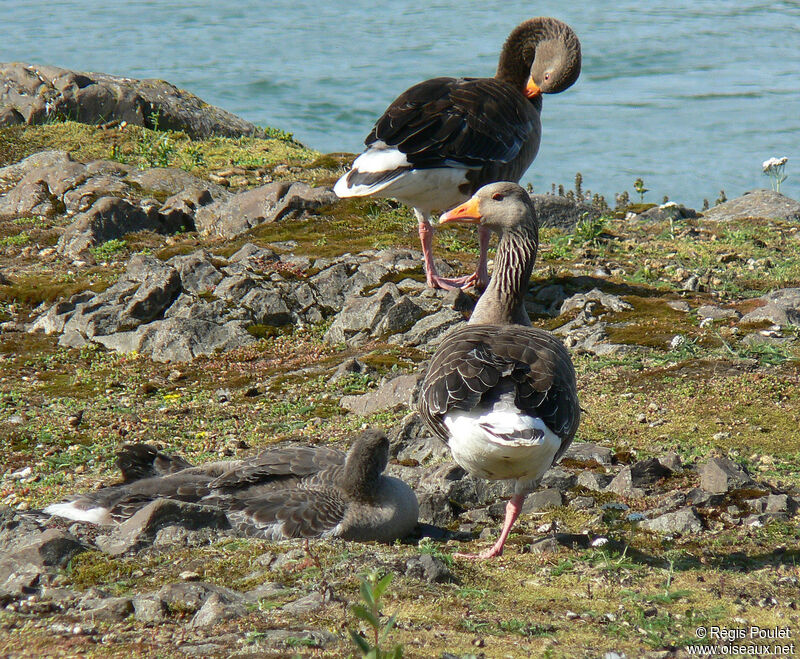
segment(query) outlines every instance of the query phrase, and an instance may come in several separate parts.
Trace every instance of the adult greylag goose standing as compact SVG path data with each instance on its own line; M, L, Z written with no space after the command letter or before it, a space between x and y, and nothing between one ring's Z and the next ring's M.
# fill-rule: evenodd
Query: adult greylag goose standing
M383 475L389 457L389 443L385 433L368 429L355 440L347 454L328 447L289 447L268 449L249 459L217 462L194 467L181 458L165 455L147 444L127 445L119 452L118 463L123 475L123 483L74 497L70 500L48 506L45 513L100 524L123 522L153 500L164 498L191 502L223 510L233 528L240 534L274 540L289 538L334 537L359 541L374 540L388 542L407 535L417 523L418 503L414 492L401 480Z
M549 332L532 327L523 302L537 252L538 231L534 208L527 192L515 183L501 182L482 187L469 201L444 214L439 222L477 223L500 234L494 272L467 325L448 334L433 357L421 388L419 409L430 431L448 443L454 460L471 474L491 480L515 479L515 491L506 508L505 521L499 538L491 549L471 558L487 558L500 555L527 493L536 487L546 471L566 451L579 425L580 413L574 369L569 354L561 342Z
M435 78L415 85L399 96L387 109L365 141L367 148L354 162L350 171L339 179L333 190L340 197L392 197L413 208L418 222L428 284L433 287L449 288L485 285L489 280L486 266L489 231L479 230L480 254L477 271L471 276L454 279L440 278L435 269L432 251L432 230L429 219L433 209L447 209L465 200L484 184L497 181L518 181L534 159L540 145L542 93L558 93L570 87L578 78L581 65L580 43L572 29L560 20L540 16L524 22L514 29L503 46L494 78Z

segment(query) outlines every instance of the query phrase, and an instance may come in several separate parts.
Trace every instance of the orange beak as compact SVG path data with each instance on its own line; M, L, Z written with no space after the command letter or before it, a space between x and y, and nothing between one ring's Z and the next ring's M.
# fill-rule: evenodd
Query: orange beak
M524 94L527 98L532 99L542 94L542 91L538 85L534 81L532 77L529 77L527 84L524 91Z
M473 197L467 201L445 213L439 218L439 224L451 222L470 224L475 224L480 223L482 216L477 198Z

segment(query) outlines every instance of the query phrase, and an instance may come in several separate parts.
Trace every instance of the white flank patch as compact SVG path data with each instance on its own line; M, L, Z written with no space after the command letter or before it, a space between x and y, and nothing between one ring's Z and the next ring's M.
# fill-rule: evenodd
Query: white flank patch
M389 172L402 167L408 167L410 164L405 154L400 151L395 147L387 147L383 142L378 142L373 145L356 159L353 164L353 168L364 173L378 173Z
M487 412L456 412L445 415L444 422L450 432L449 446L456 462L470 473L488 479L515 479L529 481L538 480L551 465L556 452L561 444L561 439L546 426L542 419L522 414L517 411L505 410ZM520 439L507 441L499 440L496 435L505 435L532 429L542 431L543 437L533 441Z
M53 515L76 521L83 521L96 524L107 524L111 521L108 515L108 509L101 507L96 507L88 509L83 509L79 507L73 502L63 502L49 505L45 508L43 512Z
M469 196L462 193L458 187L468 182L466 176L470 168L455 164L444 167L425 169L406 169L409 165L406 155L395 148L376 143L355 160L352 170L367 174L386 173L386 180L368 186L363 184L350 185L347 180L347 174L341 177L334 186L333 191L339 198L366 196L391 197L426 214L435 209L445 211L466 200Z

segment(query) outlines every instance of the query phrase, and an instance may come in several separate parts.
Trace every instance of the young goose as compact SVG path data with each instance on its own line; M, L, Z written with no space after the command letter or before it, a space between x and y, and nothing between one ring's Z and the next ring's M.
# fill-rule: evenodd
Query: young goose
M302 537L335 537L359 541L374 540L388 542L407 535L417 523L418 503L415 494L403 481L382 474L388 462L389 442L384 433L368 429L354 441L348 453L325 447L290 447L269 449L249 459L217 462L194 467L180 458L168 456L147 445L129 445L122 448L117 461L123 476L123 483L73 497L70 501L49 505L44 512L71 519L106 524L124 521L153 500L164 498L192 502L224 510L232 527L241 534L274 540Z
M471 474L491 480L515 479L515 493L507 504L505 520L499 539L491 549L471 558L488 558L501 555L508 534L520 512L526 494L536 487L547 469L564 453L575 435L580 417L575 374L568 351L551 333L531 327L523 301L537 253L538 231L534 208L527 192L514 183L502 182L484 186L471 199L442 216L440 222L477 223L500 234L494 272L467 325L448 334L433 357L422 386L419 406L421 415L432 432L448 443L455 461Z
M471 276L454 279L440 278L435 269L432 251L432 230L429 219L433 209L447 209L463 201L486 183L505 180L518 181L534 159L540 145L542 93L558 93L570 87L578 78L581 65L580 42L570 27L554 18L538 17L524 22L514 29L503 46L494 78L435 78L415 85L399 96L387 109L365 141L367 148L354 162L351 170L336 182L334 192L340 197L392 197L412 207L418 222L428 286L445 288L466 287L475 284L485 286L488 281L486 262L489 232L480 229L480 257L476 272Z

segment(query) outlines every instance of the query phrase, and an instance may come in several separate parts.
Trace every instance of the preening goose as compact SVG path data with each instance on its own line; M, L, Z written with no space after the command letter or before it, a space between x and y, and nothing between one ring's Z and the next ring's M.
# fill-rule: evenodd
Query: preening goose
M333 190L340 197L392 197L412 207L418 222L428 284L433 287L450 288L486 284L489 278L486 266L489 233L479 229L480 255L477 270L473 275L447 280L436 273L432 252L432 230L429 219L433 209L447 209L465 200L483 185L497 181L518 181L534 159L540 145L542 93L558 93L570 87L579 77L581 62L580 42L570 27L554 18L538 17L524 22L514 29L503 45L495 78L435 78L415 85L398 97L387 109L365 141L367 148L354 162L350 171L339 179Z
M507 504L505 520L499 539L491 549L472 558L488 558L501 554L512 525L516 521L527 493L535 488L546 471L566 451L579 425L580 414L574 369L569 354L561 342L549 332L531 327L523 302L538 247L538 230L534 209L528 193L515 183L501 182L482 187L471 199L442 216L440 222L478 223L500 235L492 280L479 301L467 325L448 334L431 361L421 388L419 410L430 431L448 443L454 460L468 472L490 480L515 479L515 493Z
M335 537L359 541L374 540L388 542L407 535L417 523L418 503L413 491L402 481L382 474L388 462L389 443L384 433L368 429L355 440L347 454L328 447L290 447L269 449L249 459L217 462L194 467L180 458L168 456L147 445L126 445L117 458L125 482L48 506L44 512L75 520L106 524L124 521L150 502L160 498L175 499L222 509L234 529L241 534L273 540L300 537Z

